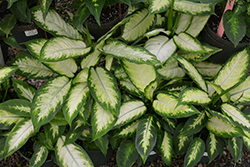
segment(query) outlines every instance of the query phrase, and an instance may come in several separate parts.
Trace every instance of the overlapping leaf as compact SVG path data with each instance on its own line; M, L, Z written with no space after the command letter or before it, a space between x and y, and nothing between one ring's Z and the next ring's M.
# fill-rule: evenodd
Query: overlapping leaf
M11 99L2 103L0 103L0 109L4 112L10 112L10 113L24 117L30 117L31 106L31 102L28 101L23 99Z
M15 67L3 67L5 68L1 68L0 71L0 85L2 83L7 79L13 74L15 73L15 71L19 68Z
M48 149L40 144L41 143L35 142L33 147L34 153L33 153L31 158L30 161L30 166L39 166L43 165L43 164L46 160L49 153Z
M12 79L13 86L19 98L24 99L26 99L30 101L31 103L36 92L36 89L30 85L26 82L18 79Z

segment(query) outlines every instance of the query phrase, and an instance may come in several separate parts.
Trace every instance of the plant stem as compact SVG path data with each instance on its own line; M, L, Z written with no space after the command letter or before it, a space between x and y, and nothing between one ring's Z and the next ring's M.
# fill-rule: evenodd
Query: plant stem
M174 34L177 28L181 14L178 12L177 17L176 17L173 29L170 35L172 37Z
M7 95L8 89L8 87L5 91L4 98L3 96L2 102L4 102Z
M174 1L176 0L171 0L169 12L168 16L168 20L167 29L170 31L172 31L173 25L173 16L174 12L173 14L173 9Z

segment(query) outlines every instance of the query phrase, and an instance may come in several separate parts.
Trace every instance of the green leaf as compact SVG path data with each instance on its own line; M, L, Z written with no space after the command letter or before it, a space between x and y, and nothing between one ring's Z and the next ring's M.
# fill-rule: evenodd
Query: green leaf
M17 20L16 19L15 15L13 14L9 14L5 15L1 20L0 25L0 30L6 34L6 36L8 36L13 28L14 28L15 25Z
M223 113L228 116L228 117L232 119L232 120L235 124L236 125L242 127L246 129L249 129L250 127L250 118L242 112L241 111L241 110L234 106L228 103L223 103L221 106Z
M68 124L68 123L64 117L63 112L62 111L58 111L60 112L56 112L58 113L53 117L49 123L59 126L69 125Z
M31 104L32 103L28 101L23 99L11 99L2 103L0 103L0 109L6 112L9 112L13 114L25 117L30 117Z
M123 30L122 35L121 37L126 41L130 42L133 41L142 36L153 26L155 18L155 15L147 15L149 14L147 9L143 9L139 11L137 11L135 12L130 19L129 22L126 23Z
M205 152L205 144L203 140L197 137L198 138L193 139L193 140L190 144L186 154L185 156L184 163L184 167L191 167L195 165L200 161L202 157L204 152Z
M158 36L151 38L146 42L144 48L148 50L150 53L154 54L161 63L162 64L169 59L172 54L177 50L177 47L173 41L173 39L169 39L168 37L162 35L158 35Z
M236 17L233 17L233 11L229 10L227 10L223 15L223 26L225 30L225 33L229 39L234 45L236 47L246 34L246 26L247 28L243 15L240 15Z
M125 59L136 63L153 65L157 63L158 63L158 61L155 55L151 54L150 52L143 48L139 46L131 46L127 45L122 42L114 40L108 43L109 44L104 45L101 51L105 54L108 55L112 55L117 58L120 59ZM134 56L131 56L132 55Z
M200 32L204 29L204 25L205 26L207 22L210 17L210 15L207 15L203 16L195 16L192 18L192 22L191 22L189 27L188 28L185 32L189 34L194 37L198 36Z
M243 132L241 128L237 127L232 124L227 122L220 118L216 116L211 116L213 117L210 117L206 126L208 130L217 136L225 138L230 138L234 137L243 136L244 133Z
M162 116L164 116L170 118L177 118L188 117L192 115L200 113L197 109L190 105L178 105L178 107L176 107L178 103L178 98L172 95L164 93L159 93L156 98L157 99L153 101L153 107L156 113Z
M206 150L208 154L209 159L209 163L213 161L222 151L223 153L224 147L223 149L224 145L223 141L212 133L210 132L207 138L206 143Z
M120 115L119 114L121 100L121 96L117 83L115 79L111 73L105 69L101 67L91 67L89 71L88 84L91 93L93 97L104 109L105 110L116 116Z
M7 157L9 156L19 149L27 142L30 137L34 135L34 128L31 119L24 119L15 125L15 126L11 131L8 136L6 140L5 153L5 157Z
M245 77L246 76L249 65L250 57L249 51L246 47L245 49L234 54L227 62L222 68L219 72L217 76L214 80L214 83L222 87L222 89L226 90L233 87L234 86L241 82Z
M73 80L73 84L82 83L88 82L87 81L89 69L87 68L85 68L83 69L77 74Z
M31 117L35 128L37 128L49 122L56 114L61 107L64 101L65 101L71 85L71 81L66 77L62 76L58 76L53 79L48 81L43 85L39 88L33 100L32 106L31 109Z
M52 2L52 0L41 0L40 4L43 15L43 17L44 21L48 13L49 8Z
M201 74L205 77L214 78L218 73L222 66L219 64L218 64L211 62L205 61L201 61L203 62L194 62L193 64L199 72Z
M113 128L113 126L115 123L117 119L117 118L112 115L112 114L105 110L96 102L95 102L93 106L92 114L91 118L92 132L92 137L94 141L96 139L103 136L104 135Z
M190 25L193 17L192 15L181 13L180 18L178 23L177 28L175 32L177 33L175 34L178 34L182 32L185 32Z
M0 109L0 120L1 124L8 126L12 126L10 125L15 124L22 120L24 117L14 114L5 110L1 109L1 106Z
M157 36L159 33L163 33L168 36L169 34L170 36L171 32L167 30L167 31L163 28L156 28L158 29L154 29L144 34L143 37L147 37L148 39L153 36Z
M207 93L197 88L193 87L190 87L185 89L180 93L179 100L179 104L185 104L202 105L206 105L212 102L211 101L211 100Z
M79 114L79 119L81 119L81 120L86 122L91 115L93 102L94 101L92 97L90 96L89 96L83 105L82 109L80 109Z
M86 4L90 12L95 18L95 19L99 25L100 26L101 26L100 19L101 13L103 8L105 4L105 0L100 1L90 0L86 0Z
M83 41L79 40L72 39L65 37L54 37L47 41L42 48L40 53L40 57L39 60L42 61L57 61L64 60L69 58L73 58L87 54L91 49L91 48L86 46L86 45Z
M1 149L0 154L0 160L2 161L4 158L4 150L6 138L0 138L0 151Z
M66 136L64 145L65 145L75 142L81 135L83 131L86 127L84 126L85 124L86 123L78 119L76 119L72 124L69 131L68 132Z
M137 119L137 120L122 127L119 132L115 135L115 137L120 138L130 138L136 135L137 128L139 124L140 119Z
M214 9L213 8L214 4L212 3L197 3L185 0L178 1L176 0L174 3L174 10L184 13L192 15L199 16L209 15L214 13Z
M130 100L132 101L127 101L122 104L120 109L120 113L116 122L113 128L117 128L129 123L139 118L145 113L147 109L145 105L142 101L136 100Z
M124 141L123 141L119 147L117 152L116 155L116 161L119 167L128 167L133 165L136 160L137 160L138 154L135 148L134 142L130 140L126 140Z
M242 158L243 154L243 142L242 138L238 137L232 137L234 138L229 138L228 141L229 151L230 153L233 157L235 161L236 162L237 162Z
M160 13L164 12L168 10L170 6L170 1L172 0L150 0L149 12L150 16L152 14Z
M19 45L13 36L7 36L9 37L5 37L3 40L4 42L13 48L15 48L21 50L27 50L25 49Z
M81 3L81 4L77 9L73 17L73 26L77 28L81 33L83 26L83 25L87 18L89 17L90 13L90 12L85 3Z
M244 131L245 135L246 136L242 136L244 137L242 138L245 146L249 149L250 149L250 132L246 131Z
M70 125L71 125L72 120L76 117L83 106L85 102L86 101L89 94L89 89L87 85L87 83L80 83L73 85L70 90L67 98L64 104L62 109L64 114L65 119L67 120Z
M36 89L30 85L26 82L18 79L12 79L13 86L17 94L20 99L25 99L30 101L31 103L36 92Z
M51 124L52 120L51 122L43 126L44 131L46 139L49 140L47 141L53 145L55 144L58 139L62 134L64 131L65 127L63 126L59 126L52 123Z
M0 71L0 84L1 84L7 79L15 73L18 68L16 67L3 67L5 68L1 68Z
M185 57L179 56L175 56L175 58L181 65L186 71L187 73L200 88L206 92L208 91L207 85L205 81L202 77L200 73L198 71L194 66L194 65L184 58Z
M25 77L34 79L47 78L51 77L53 75L53 71L52 71L41 63L39 63L39 61L28 53L26 52L22 52L18 54L10 64L11 65L19 67L17 68L19 69L15 72L18 74Z
M99 61L101 57L101 52L95 48L93 52L92 52L88 55L86 57L82 58L81 64L81 68L83 69L86 68L90 68L91 66L95 66Z
M170 166L172 161L173 151L173 140L171 135L165 131L164 130L164 135L163 140L160 147L160 151L162 155L162 159L166 164L166 165Z
M94 166L91 160L85 150L80 147L80 146L76 144L72 144L64 145L65 139L65 137L63 136L58 139L55 149L55 156L59 166L84 167L82 166L89 167L94 167Z
M43 13L40 7L41 6L37 6L33 8L32 8L31 12L34 20L37 25L46 31L54 35L55 36L63 36L68 37L74 39L78 39L82 40L83 38L81 34L72 26L67 22L63 20L61 16L57 13L55 9L49 9L46 17L44 21L43 14Z
M154 66L149 65L145 64L137 64L132 62L126 61L128 60L123 60L122 63L122 65L124 69L130 80L139 91L143 93L145 92L145 88L153 81L156 80L156 71L154 67Z
M136 136L135 141L135 145L136 149L140 155L144 163L145 163L149 155L153 149L156 143L157 139L158 127L155 120L156 119L152 116L148 115L141 119L137 128Z
M107 134L105 134L105 135L95 140L94 143L102 152L104 155L105 157L107 154L107 152L109 148L109 141L110 143L109 139L109 135Z
M176 45L182 50L189 53L207 53L207 52L200 42L197 39L186 33L183 32L179 34L174 36L173 39Z
M40 143L36 142L35 142L33 146L34 153L33 153L31 158L30 161L30 166L41 166L46 160L49 152L47 148L41 145Z

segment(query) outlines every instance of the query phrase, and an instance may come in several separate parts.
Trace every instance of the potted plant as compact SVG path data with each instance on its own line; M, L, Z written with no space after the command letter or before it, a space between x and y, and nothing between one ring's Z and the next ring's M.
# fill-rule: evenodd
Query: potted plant
M217 63L225 63L228 58L235 52L240 50L249 44L249 1L241 1L227 0L229 1L224 1L218 4L215 11L217 16L213 16L209 19L208 24L202 33L201 40L208 43L213 46L215 46L222 49L222 51L210 57L210 60Z

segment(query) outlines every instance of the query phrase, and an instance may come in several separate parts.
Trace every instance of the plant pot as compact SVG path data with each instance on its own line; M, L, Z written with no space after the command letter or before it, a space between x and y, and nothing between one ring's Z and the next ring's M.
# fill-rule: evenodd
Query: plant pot
M250 44L250 43L240 43L235 47L233 43L222 38L221 38L208 27L208 25L207 24L201 34L201 41L207 43L212 46L222 49L223 50L209 57L208 60L213 61L211 62L223 64L236 52L239 51L245 47L246 46Z
M113 150L111 146L110 146L107 151L107 153L105 157L104 154L100 151L102 150L92 151L86 150L86 151L93 163L95 167L102 165L109 161L113 154Z
M99 24L91 23L87 22L88 28L90 33L95 39L96 40L97 40L111 29L119 22L125 18L127 14L127 12L124 13L120 16L122 17L118 17L112 21L104 24L101 24L101 26L97 25ZM118 37L121 33L123 29L123 28L121 25L116 31L114 35L113 33L113 37Z
M22 43L31 40L41 38L47 38L47 33L44 31L33 22L31 24L27 25L17 25L17 23L11 31L12 34L15 39L19 45L23 47L23 48L27 48L26 47L24 44L20 44Z
M4 67L6 62L7 62L8 54L8 45L2 41L0 41L0 66Z

